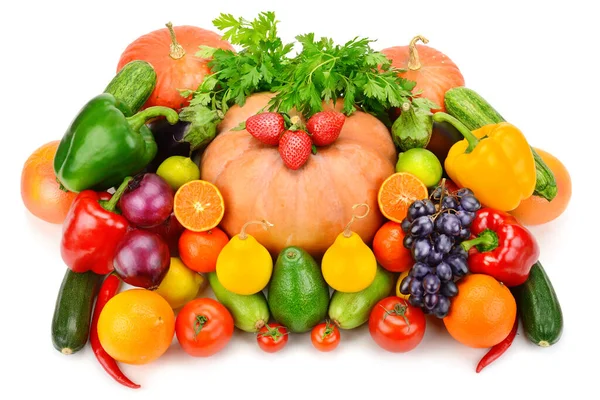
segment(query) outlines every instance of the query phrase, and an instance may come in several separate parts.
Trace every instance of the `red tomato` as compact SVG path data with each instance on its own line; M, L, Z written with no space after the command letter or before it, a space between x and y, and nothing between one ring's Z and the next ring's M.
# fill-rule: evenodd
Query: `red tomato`
M373 251L376 258L380 265L387 270L393 272L402 272L410 270L414 262L410 250L405 247L403 243L405 236L400 224L392 221L389 221L382 225L376 233L372 245Z
M282 325L278 323L274 323L270 324L265 324L259 331L257 335L257 341L260 348L264 351L270 353L274 353L280 350L285 346L288 341L288 332L286 328Z
M415 348L421 341L424 335L426 324L425 316L422 310L409 304L406 300L395 296L391 296L383 299L375 305L370 315L369 322L369 332L376 343L382 348L391 352L407 352Z
M333 350L339 345L340 339L340 334L339 330L337 326L328 322L326 323L322 323L314 327L311 333L311 340L314 347L318 350L324 352L328 352Z
M187 303L180 311L176 319L175 328L177 339L184 351L193 356L198 357L208 357L218 352L225 347L232 337L234 330L234 323L233 318L228 310L221 304L215 300L210 298L198 298Z

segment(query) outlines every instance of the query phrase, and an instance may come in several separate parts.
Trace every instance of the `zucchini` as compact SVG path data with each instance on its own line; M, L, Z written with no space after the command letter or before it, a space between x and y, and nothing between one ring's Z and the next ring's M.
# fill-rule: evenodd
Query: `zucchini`
M125 113L128 117L138 112L146 102L155 88L157 80L157 76L155 70L147 61L136 60L128 63L121 69L108 85L103 93L108 93L112 95L123 104L128 112Z
M465 87L457 87L448 90L444 97L444 103L446 108L446 112L456 118L470 130L475 130L480 128L485 125L505 122L505 120L486 100L473 90Z
M376 275L371 285L359 292L347 293L336 291L332 295L328 311L329 318L341 329L354 329L366 323L373 308L380 300L390 295L395 283L395 275L378 265Z
M233 293L224 288L219 281L215 272L207 273L208 280L217 300L225 306L230 312L234 320L234 325L239 329L246 332L256 332L269 322L270 314L266 297L262 291L252 295L241 295Z
M485 125L505 122L505 119L481 96L473 90L465 87L456 87L447 91L444 98L444 102L447 113L456 118L470 130L475 130L480 128ZM536 187L533 194L544 198L550 202L556 196L558 190L555 178L553 173L533 148L531 148L535 163L536 169Z
M67 268L56 301L51 330L52 340L54 347L63 354L68 355L75 353L84 347L88 339L94 301L98 293L103 277L90 271L83 273L77 273Z
M527 281L523 284L512 289L523 324L524 331L529 340L542 347L547 347L554 344L560 339L563 328L563 317L561 307L552 284L539 260L532 268Z

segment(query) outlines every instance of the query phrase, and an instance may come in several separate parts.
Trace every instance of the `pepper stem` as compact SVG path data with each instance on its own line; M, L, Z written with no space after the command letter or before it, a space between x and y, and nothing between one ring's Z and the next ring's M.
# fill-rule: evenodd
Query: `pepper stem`
M417 40L426 44L430 41L421 35L417 35L410 41L409 46L409 55L408 68L411 70L418 70L422 67L416 47Z
M175 111L173 109L161 106L154 106L145 109L132 116L127 118L127 120L134 131L138 131L148 120L161 116L166 117L167 121L172 125L178 122L179 118L178 113Z
M110 200L101 203L102 207L107 211L114 212L117 204L119 201L122 195L127 188L129 183L133 178L128 176L123 181L112 196Z
M352 232L350 229L351 226L356 219L362 219L366 217L369 213L370 211L370 207L368 204L364 203L359 203L352 206L353 211L355 211L358 207L365 207L366 209L365 213L361 215L357 215L355 212L353 212L351 220L348 223L345 228L343 233L344 237L348 238L352 236Z
M249 225L254 224L261 224L264 228L265 230L269 230L267 229L274 226L274 225L266 220L254 220L246 223L242 226L239 236L239 239L243 240L247 239L248 235L246 232L246 229Z
M178 43L172 23L168 22L165 26L168 28L171 39L170 52L169 56L173 59L178 60L185 56L186 53L183 47Z
M437 112L433 116L434 121L439 123L446 122L450 124L458 130L461 134L468 142L468 146L465 152L468 154L476 147L480 140L462 123L457 119L446 113L441 112Z
M499 240L498 236L495 232L490 229L487 229L482 232L475 238L461 243L461 247L466 251L468 251L475 246L479 252L487 252L495 250L499 245Z

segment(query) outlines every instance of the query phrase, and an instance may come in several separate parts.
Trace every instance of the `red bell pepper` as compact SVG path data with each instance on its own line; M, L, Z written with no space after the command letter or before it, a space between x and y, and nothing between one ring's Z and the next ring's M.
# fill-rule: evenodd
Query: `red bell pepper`
M63 224L62 236L60 248L63 260L72 271L81 273L90 270L97 274L104 275L113 271L113 260L116 248L129 229L129 223L124 217L114 212L117 204L131 178L128 176L112 196L106 192L99 193L91 190L83 190L74 200Z
M479 209L471 226L471 239L461 244L464 249L469 252L468 263L470 272L488 274L509 287L521 285L527 280L531 268L538 260L540 251L537 242L531 233L524 227L510 214L489 208Z

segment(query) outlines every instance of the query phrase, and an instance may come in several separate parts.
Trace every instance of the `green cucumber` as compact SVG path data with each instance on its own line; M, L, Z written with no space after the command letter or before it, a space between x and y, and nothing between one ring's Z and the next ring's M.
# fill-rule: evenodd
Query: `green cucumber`
M525 283L512 289L523 324L524 331L529 340L542 347L547 347L556 343L561 338L563 327L563 317L561 307L554 289L550 280L540 262L539 261L531 268L529 277Z
M231 292L224 288L218 279L216 273L212 272L207 274L208 280L217 300L229 310L233 317L235 326L240 329L246 332L256 332L269 322L270 315L266 297L262 291L252 295L239 295Z
M125 105L128 111L128 117L138 112L146 102L155 88L157 80L157 76L155 70L147 61L136 60L130 62L123 67L111 81L104 91L104 93L112 94L115 98Z
M342 329L353 329L360 326L368 321L370 313L377 302L390 295L395 283L393 274L382 267L378 264L376 275L374 281L365 289L361 291L353 293L334 292L331 299L328 312L329 318Z
M489 124L494 124L505 122L505 119L481 96L473 90L465 87L455 87L447 91L444 98L446 112L457 119L470 130L475 130ZM532 146L531 150L534 158L536 169L536 186L533 194L544 198L550 202L557 194L558 189L554 175L550 168L545 163Z
M56 301L51 330L52 340L54 347L63 354L68 355L75 353L82 349L87 342L89 335L93 305L98 293L103 277L90 271L83 273L77 273L67 268Z

